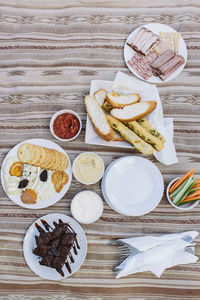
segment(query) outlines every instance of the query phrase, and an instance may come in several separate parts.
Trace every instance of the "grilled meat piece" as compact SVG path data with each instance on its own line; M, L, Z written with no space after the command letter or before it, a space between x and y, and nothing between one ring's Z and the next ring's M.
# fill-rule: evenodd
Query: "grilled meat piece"
M36 226L39 232L39 236L35 236L36 242L37 247L33 251L34 254L41 257L43 259L39 263L42 265L54 268L64 277L64 274L62 268L65 263L67 268L71 274L71 269L69 263L66 261L69 255L71 262L75 262L71 253L72 247L74 250L74 254L77 255L77 251L76 247L80 249L76 241L77 235L69 225L69 224L61 222L58 224L54 222L55 228L53 229L45 220L41 220L45 228L48 232L44 231L37 223ZM52 231L49 230L52 229Z

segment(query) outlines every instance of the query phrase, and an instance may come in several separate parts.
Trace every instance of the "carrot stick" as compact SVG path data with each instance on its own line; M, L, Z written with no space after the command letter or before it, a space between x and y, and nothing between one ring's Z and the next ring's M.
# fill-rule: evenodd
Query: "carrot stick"
M187 197L180 203L187 201L196 200L194 199L199 199L200 197L200 195L197 195L193 197Z
M173 184L169 190L169 193L171 193L183 183L183 181L185 181L188 177L192 176L194 171L196 170L194 169L191 170L186 174L180 178Z
M180 203L182 204L190 201L194 201L200 199L200 195L198 196L197 196L193 198L188 199L187 197Z
M200 184L200 179L196 181L195 180L195 184Z
M200 194L200 190L199 189L195 191L189 196L187 197L191 197L197 194Z
M189 196L186 197L182 202L186 200L191 200L197 197L197 198L200 197L200 191L196 191L198 192L195 192Z
M194 191L192 194L192 196L200 193L200 192L199 188L198 190Z
M195 184L193 188L195 188L200 187L200 184Z
M187 203L193 203L200 200L200 196L199 198L192 200L188 200L184 202L181 202L180 205L183 205Z

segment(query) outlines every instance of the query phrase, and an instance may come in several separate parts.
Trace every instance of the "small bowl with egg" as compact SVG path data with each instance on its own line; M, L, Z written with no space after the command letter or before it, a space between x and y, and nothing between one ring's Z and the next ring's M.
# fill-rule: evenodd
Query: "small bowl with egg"
M64 109L55 113L52 117L50 123L50 129L51 133L57 140L62 141L71 141L77 138L80 133L82 128L82 124L80 116L75 112L71 110L65 109Z
M90 224L96 222L101 216L103 212L103 202L101 198L98 194L94 192L89 190L85 190L80 192L73 197L71 204L71 211L72 215L79 223L86 224Z
M77 156L74 160L72 170L73 168L73 174L76 179L81 183L87 185L95 184L96 183L101 179L103 175L105 170L105 166L103 161L101 157L95 153L93 152L84 152Z

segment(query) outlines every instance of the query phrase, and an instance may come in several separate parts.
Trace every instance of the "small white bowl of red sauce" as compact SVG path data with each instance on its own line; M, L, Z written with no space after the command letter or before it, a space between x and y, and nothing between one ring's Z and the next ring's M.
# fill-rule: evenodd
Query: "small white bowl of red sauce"
M55 113L52 117L50 123L50 130L53 136L57 139L61 141L71 141L77 138L80 133L82 128L82 124L81 119L77 113L71 110L65 109L64 109Z

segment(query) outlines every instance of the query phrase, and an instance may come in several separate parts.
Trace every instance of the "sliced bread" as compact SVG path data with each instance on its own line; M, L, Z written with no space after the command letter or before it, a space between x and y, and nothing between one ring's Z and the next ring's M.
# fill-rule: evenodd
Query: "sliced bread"
M161 134L161 133L156 130L146 118L140 118L142 119L138 119L137 122L140 125L144 128L152 135L156 137L163 143L165 143L165 139Z
M160 151L164 148L164 144L156 137L152 135L143 127L136 121L127 121L129 122L124 122L125 125L134 132L141 138L146 142L151 145L152 145L152 147L158 151Z
M98 91L94 93L94 97L97 102L98 102L101 107L103 106L106 96L107 92L105 89L102 89L98 90Z
M124 121L128 121L137 120L151 113L156 107L157 102L155 101L143 101L141 102L126 106L123 108L115 108L110 111L111 115L119 120Z
M128 105L130 105L139 102L141 98L139 94L122 95L116 96L115 96L111 94L107 94L106 96L106 100L115 108L122 108Z
M111 93L112 96L120 96L118 93L112 90Z
M94 128L98 135L99 135L104 139L108 141L110 141L114 139L115 135L114 131L111 127L108 122L105 114L103 110L100 106L98 102L94 99L94 97L88 95L88 96L85 97L85 104L87 112L94 127Z
M111 116L107 115L107 118L109 123L112 127L115 130L119 132L123 139L133 145L135 149L136 149L142 153L148 155L153 153L154 151L153 147L147 143L142 139L126 126L118 120L114 118Z

